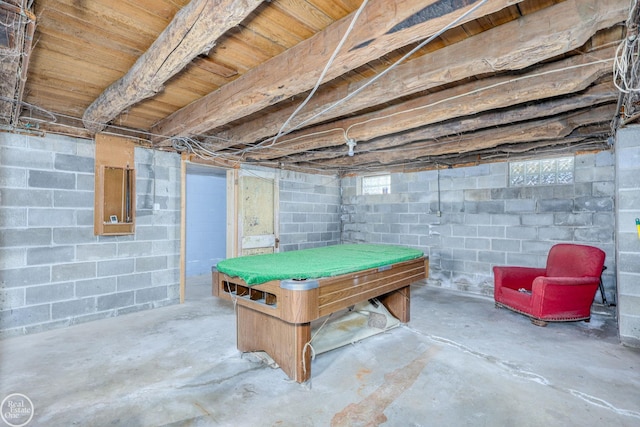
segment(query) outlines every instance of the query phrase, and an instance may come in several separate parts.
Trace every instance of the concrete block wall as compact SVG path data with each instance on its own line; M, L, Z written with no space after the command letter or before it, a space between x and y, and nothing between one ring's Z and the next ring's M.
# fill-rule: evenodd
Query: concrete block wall
M636 218L640 218L640 152L640 126L636 126L620 129L617 133L617 138L615 148L616 155L617 199L617 247L618 307L619 334L622 343L631 346L640 347L640 235L636 226Z
M49 135L41 137L0 133L0 318L0 335L5 336L36 332L179 302L179 270L180 162L178 155L151 151L140 148L135 148L137 205L135 235L119 236L93 236L94 177L94 141Z
M285 251L332 245L340 243L340 205L341 201L340 192L340 179L335 176L318 175L289 171L280 171L279 186L280 232L280 250Z
M614 165L612 152L576 156L575 161L575 184L521 188L508 186L508 163L483 164L478 166L410 173L391 174L391 193L384 195L357 195L357 177L343 178L342 242L361 242L405 245L423 250L430 258L430 284L489 296L493 295L493 265L545 266L547 251L554 243L571 242L595 245L607 253L607 269L604 277L608 302L615 300L614 201Z

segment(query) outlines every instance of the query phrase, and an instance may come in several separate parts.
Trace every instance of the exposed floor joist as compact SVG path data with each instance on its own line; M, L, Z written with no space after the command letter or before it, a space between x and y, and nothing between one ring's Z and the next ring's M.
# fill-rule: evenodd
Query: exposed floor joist
M128 107L161 91L165 82L179 72L190 62L199 55L209 51L221 35L244 20L263 0L193 0L176 14L173 20L146 52L142 55L125 75L110 86L88 107L83 116L84 127L92 131L99 132L105 128L106 124Z

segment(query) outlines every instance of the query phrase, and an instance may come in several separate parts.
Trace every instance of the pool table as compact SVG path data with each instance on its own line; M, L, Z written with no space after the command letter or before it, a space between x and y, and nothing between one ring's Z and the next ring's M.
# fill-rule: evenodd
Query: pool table
M226 261L246 261L249 269L260 269L260 259L275 267L280 259L295 255L299 256L293 267L303 269L307 259L312 266L323 263L319 259L328 264L329 270L324 277L306 277L304 273L295 273L284 271L282 276L266 276L271 279L260 283L253 283L262 280L249 276L242 278L242 270L229 269L225 274L222 263L212 269L212 292L214 296L234 301L236 305L237 337L237 347L242 352L265 351L290 378L298 382L308 381L311 376L311 350L307 344L311 341L311 322L369 299L376 298L387 308L390 313L404 323L410 320L410 284L428 276L428 258L419 251L410 252L409 258L389 256L390 262L386 262L385 257L373 259L368 250L384 247L385 252L390 247L383 245L337 245L336 247L316 248L309 250L271 254L266 258L262 255L234 258ZM346 258L343 252L337 252L332 262L331 251L346 249L364 254L360 263L356 262L345 269L333 266ZM323 272L314 271L308 275L319 275ZM285 276L297 276L292 279ZM274 271L281 271L276 267Z

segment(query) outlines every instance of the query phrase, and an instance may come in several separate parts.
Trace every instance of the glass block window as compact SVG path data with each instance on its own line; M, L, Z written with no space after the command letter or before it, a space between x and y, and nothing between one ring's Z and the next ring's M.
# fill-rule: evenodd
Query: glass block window
M570 184L574 182L574 157L565 157L563 158L511 162L509 166L509 182L511 187L520 186L534 186L560 184Z
M375 194L386 194L390 193L390 175L385 175L368 176L362 177L362 194L366 195Z

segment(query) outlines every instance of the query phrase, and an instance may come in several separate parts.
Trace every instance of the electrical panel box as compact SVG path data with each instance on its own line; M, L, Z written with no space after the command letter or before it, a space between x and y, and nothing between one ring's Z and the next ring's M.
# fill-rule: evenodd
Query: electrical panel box
M94 210L94 235L114 235L133 234L135 230L135 179L134 156L134 142L127 138L97 134L96 139L95 185Z

